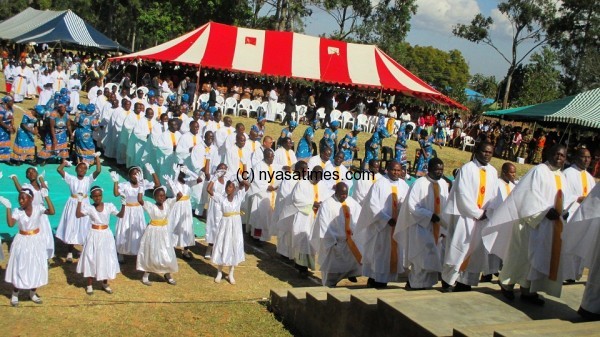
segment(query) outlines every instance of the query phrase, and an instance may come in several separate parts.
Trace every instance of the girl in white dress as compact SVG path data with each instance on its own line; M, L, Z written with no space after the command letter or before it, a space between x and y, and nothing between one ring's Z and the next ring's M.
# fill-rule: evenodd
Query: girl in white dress
M80 162L76 167L76 177L64 171L65 166L72 166L72 162L64 160L57 169L58 172L69 186L71 196L66 203L57 229L56 236L68 245L67 263L73 263L73 255L74 245L81 245L85 242L90 226L90 221L88 217L78 218L75 215L78 201L76 197L80 194L84 196L83 204L89 205L88 192L92 184L101 172L100 157L99 159L100 152L94 153L96 169L92 175L86 176L88 169L88 164L84 162Z
M18 224L19 232L15 237L11 246L10 255L5 276L5 281L12 284L14 288L11 298L11 306L17 306L19 302L19 289L30 289L30 299L37 304L41 305L42 301L36 292L36 288L48 284L48 269L46 245L46 238L40 232L41 215L55 215L55 210L46 190L42 190L42 195L48 206L47 210L43 205L33 203L35 193L29 188L22 188L18 198L19 206L11 213L11 204L5 197L0 197L0 203L6 207L7 223L10 228Z
M138 201L138 191L140 187L144 190L153 189L160 185L158 178L151 165L147 163L145 167L152 174L153 182L148 181L143 179L141 168L136 166L130 168L128 172L129 182L119 183L119 175L114 171L110 173L114 183L113 192L115 196L120 196L126 198L125 211L123 217L118 219L116 226L116 244L119 262L124 263L123 255L131 255L136 256L139 250L141 238L144 232L146 223L142 206Z
M223 266L231 266L228 277L230 284L235 284L234 273L234 267L245 260L243 234L241 215L240 209L247 191L250 185L247 180L242 180L238 188L233 178L227 181L225 190L227 195L212 194L210 190L209 192L222 212L222 216L219 220L218 229L216 239L214 244L212 260L217 265L218 272L214 282L219 283L222 278L222 270Z
M83 276L88 278L86 293L91 296L93 293L92 283L94 278L102 282L102 288L109 294L114 293L108 284L108 280L113 280L120 271L117 255L115 240L111 231L108 227L111 213L120 219L125 212L125 198L122 198L122 205L119 212L113 203L105 203L102 201L103 191L100 187L95 186L90 189L90 194L93 201L92 205L82 204L83 196L79 195L76 213L77 218L81 218L85 216L89 216L91 223L91 229L88 234L82 253L77 266L77 273L83 273Z
M195 246L195 237L193 229L193 225L191 197L191 188L201 182L202 178L192 172L185 166L174 165L174 170L177 180L175 181L170 177L165 175L164 177L173 192L176 201L169 216L170 231L172 234L173 247L183 247L182 255L184 259L191 259L192 257L189 248ZM186 176L190 178L186 181Z
M13 174L10 177L13 181L18 192L21 192L22 188L26 188L32 190L34 194L34 198L33 203L36 204L44 205L44 201L41 195L42 189L46 189L46 194L48 191L48 184L43 180L43 175L38 175L38 171L33 167L31 167L26 170L26 178L31 182L21 185L19 182L17 176ZM48 259L51 259L54 255L54 237L47 214L42 214L40 225L40 235L44 236L46 239Z
M220 219L221 215L220 209L216 203L214 198L210 197L209 200L206 219L205 238L208 245L205 254L205 259L211 259L214 242L215 241L218 227L218 220ZM227 170L227 164L222 163L217 166L217 170L213 178L209 183L207 187L207 192L209 196L216 195L225 195L225 185L227 181L224 176Z
M142 283L150 287L149 274L151 272L164 275L166 282L172 285L176 285L176 281L172 278L171 273L179 271L174 248L172 244L171 237L168 227L168 215L177 199L173 198L167 199L166 194L166 188L162 186L154 190L153 194L156 204L144 202L143 197L144 189L140 187L138 195L138 201L149 215L151 220L144 233L141 240L139 252L137 256L137 270L144 271Z

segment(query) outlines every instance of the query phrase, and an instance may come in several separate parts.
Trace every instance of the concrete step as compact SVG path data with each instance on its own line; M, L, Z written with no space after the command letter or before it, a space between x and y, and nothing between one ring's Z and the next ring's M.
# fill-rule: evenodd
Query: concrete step
M517 322L513 322L501 324L479 325L474 325L458 328L454 328L453 337L490 337L494 335L494 331L510 329L519 329L526 330L544 327L560 328L566 325L570 325L573 323L558 319L549 319L547 320L540 320Z
M530 329L511 329L507 328L502 330L495 331L493 337L520 337L524 336L531 337L535 337L539 336L550 337L554 336L559 337L568 336L572 337L581 336L600 336L600 322L587 322L585 323L580 323L564 324L564 326L558 327L542 327Z
M514 322L530 321L529 317L522 312L491 296L477 292L462 292L460 293L449 293L432 296L423 296L416 301L411 298L377 299L378 310L377 314L380 318L379 325L386 327L381 336L396 336L400 333L404 336L452 336L453 329L471 325L475 322L482 325L487 324L498 324Z
M276 316L281 317L284 313L286 307L288 288L283 289L270 289L269 299L270 301L269 308Z

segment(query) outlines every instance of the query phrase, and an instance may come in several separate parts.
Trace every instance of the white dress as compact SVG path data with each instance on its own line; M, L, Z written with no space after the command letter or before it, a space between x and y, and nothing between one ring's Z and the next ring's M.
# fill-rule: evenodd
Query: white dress
M115 242L112 232L109 228L103 229L96 229L92 228L89 232L80 258L77 265L76 271L83 274L84 277L93 277L99 280L111 280L116 278L116 274L120 272ZM90 220L93 225L104 225L108 226L111 214L115 215L119 212L113 203L104 203L104 207L101 213L92 205L82 205L81 212L85 215L89 216Z
M160 274L173 273L178 271L178 266L174 249L172 244L171 237L168 227L168 217L176 198L166 199L162 211L154 204L147 202L144 203L143 208L149 214L151 221L147 227L141 239L137 260L136 268L138 270Z
M189 185L194 184L195 186L195 181L186 184L182 184L178 181L174 183L182 194L182 198L174 204L172 210L169 215L169 221L170 231L172 238L173 247L187 247L195 245L195 238L193 228L192 207L190 198L191 188Z
M20 209L14 209L12 213L12 219L16 220L20 231L15 237L11 246L10 255L5 276L5 281L12 284L16 289L35 289L48 283L48 269L46 245L46 239L41 233L26 235L21 234L22 231L33 231L39 228L41 217L44 213L46 208L38 204L32 204L32 215L28 217L24 210Z
M46 238L48 256L48 260L54 256L54 251L55 247L54 242L54 237L49 220L48 216L46 214L42 214L40 220L40 224L39 226L40 230L40 234ZM41 195L41 191L36 190L31 184L27 183L22 185L22 188L26 188L32 190L34 194L33 204L39 204L44 206L44 201Z
M213 198L222 212L219 222L217 234L212 253L212 260L216 265L231 266L236 266L245 260L243 234L241 218L240 212L240 208L246 194L246 190L242 188L236 192L232 201L229 201L226 195L215 194Z
M123 217L118 220L116 226L116 241L117 253L125 255L137 255L140 245L140 241L145 229L145 220L143 208L138 202L137 198L138 194L138 187L132 187L130 182L119 183L119 194L125 197L127 203ZM145 190L153 188L154 184L144 179L143 186Z
M214 181L213 188L213 196L209 200L206 222L206 242L213 245L217 236L218 224L219 220L221 217L221 210L216 203L214 196L219 195L224 195L225 191L225 183L220 183L218 179Z
M77 177L65 172L64 180L69 185L71 197L66 202L56 234L56 237L68 244L76 244L80 245L84 243L90 227L90 222L89 217L76 218L77 198L77 194L87 195L91 185L95 180L92 174L79 179ZM86 196L82 202L82 205L89 205L89 200Z

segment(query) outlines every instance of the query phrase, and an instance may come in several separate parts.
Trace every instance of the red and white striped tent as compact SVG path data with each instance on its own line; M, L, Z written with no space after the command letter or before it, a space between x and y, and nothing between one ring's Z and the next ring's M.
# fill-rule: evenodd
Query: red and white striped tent
M281 76L304 79L347 86L356 86L386 90L466 110L465 107L440 93L403 67L374 45L357 44L287 32L250 29L210 22L193 31L155 47L123 56L111 58L111 60L125 60L140 59L191 65L208 68L274 76Z

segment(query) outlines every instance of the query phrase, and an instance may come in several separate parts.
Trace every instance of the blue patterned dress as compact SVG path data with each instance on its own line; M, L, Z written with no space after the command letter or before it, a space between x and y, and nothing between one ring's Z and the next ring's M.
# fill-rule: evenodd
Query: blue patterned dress
M47 121L54 120L55 124L54 130L57 142L55 147L55 151L52 150L53 143L52 136L49 131L45 138L45 147L40 152L38 156L44 160L54 157L61 159L69 159L68 136L68 130L67 126L69 122L68 115L65 113L62 117L54 110Z
M337 134L338 130L333 131L329 128L325 128L324 135L320 142L320 148L321 148L325 145L326 145L332 150L330 159L333 160L334 156L335 158L336 148Z
M27 161L33 161L35 158L35 143L34 134L26 129L25 127L32 129L36 127L37 119L31 111L26 111L23 116L21 123L16 136L12 154L11 157L14 161L22 162Z
M358 140L357 137L353 136L352 133L349 133L340 141L339 146L339 150L343 152L344 154L344 161L343 165L348 166L352 165L352 161L354 156L354 149L357 145Z
M420 148L421 148L419 157L417 161L416 170L416 176L423 176L427 175L428 171L428 161L432 158L433 154L433 137L430 137L426 139L420 139L419 142Z
M408 135L406 132L406 125L404 122L400 127L397 133L397 139L395 145L395 161L399 162L403 166L407 166L407 151L408 145L407 143L408 139Z
M297 160L308 160L312 155L312 144L315 132L312 126L309 126L304 133L303 137L299 141L296 153Z
M11 149L10 130L0 127L0 162L9 162L11 158ZM0 109L0 118L7 127L13 126L13 122L14 116L12 110L7 110L5 106L1 104Z
M77 120L75 134L74 133L75 151L78 158L82 161L91 164L94 162L95 145L92 136L92 132L98 125L98 119L96 115L92 113L92 114L81 113Z
M390 135L387 131L386 126L379 126L376 131L373 135L365 144L365 157L363 161L363 168L367 167L370 160L374 159L379 160L379 154L383 139L390 137Z

